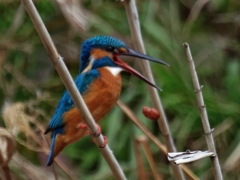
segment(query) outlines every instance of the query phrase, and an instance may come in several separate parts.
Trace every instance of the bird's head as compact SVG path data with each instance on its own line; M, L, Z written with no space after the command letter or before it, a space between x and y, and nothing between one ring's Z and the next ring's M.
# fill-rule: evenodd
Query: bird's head
M119 56L130 56L139 58L159 63L164 65L169 66L169 64L165 62L143 54L135 51L126 46L123 42L115 38L108 36L97 36L87 40L82 44L82 48L80 56L80 73L86 72L90 70L95 68L106 67L117 67L130 73L138 77L149 84L150 85L156 87L157 89L161 89L152 83L142 75L127 64L120 59Z

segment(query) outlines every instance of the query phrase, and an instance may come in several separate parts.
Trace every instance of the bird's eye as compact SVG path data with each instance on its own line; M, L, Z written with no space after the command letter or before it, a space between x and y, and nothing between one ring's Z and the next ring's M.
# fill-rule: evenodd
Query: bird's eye
M112 52L114 51L114 47L110 46L109 45L106 49L107 51Z

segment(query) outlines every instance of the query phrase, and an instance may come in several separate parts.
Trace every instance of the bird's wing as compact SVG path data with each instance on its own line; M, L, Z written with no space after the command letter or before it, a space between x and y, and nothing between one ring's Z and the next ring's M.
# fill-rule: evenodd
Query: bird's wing
M74 105L74 104L70 95L66 89L62 97L59 102L55 112L53 116L45 133L47 133L52 130L63 126L63 117L62 119L63 114L73 107ZM92 83L94 79L99 77L99 73L97 69L81 74L78 75L75 80L75 83L79 91L82 95L87 92L88 89L90 84Z

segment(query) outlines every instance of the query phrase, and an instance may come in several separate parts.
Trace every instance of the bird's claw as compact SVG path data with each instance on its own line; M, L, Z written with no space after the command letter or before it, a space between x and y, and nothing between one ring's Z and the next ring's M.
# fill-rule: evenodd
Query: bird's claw
M94 133L94 134L88 131L87 130L87 134L95 137L99 137L101 133L102 133L101 128L98 124L96 124L97 128L97 133ZM107 144L108 140L106 136L103 136L104 142L98 147L100 148L104 148ZM86 124L82 123L80 126L80 128L86 129L85 128L87 127Z
M96 137L100 137L98 136L102 133L101 128L98 124L96 124L97 128L97 133L92 133L89 131L87 131L87 135L90 135ZM85 123L81 123L81 126L80 124L79 128L86 129L87 127Z
M106 136L103 136L104 142L98 147L100 148L104 148L107 144L108 140ZM96 137L99 137L102 132L101 129L101 127L97 124L96 123L97 127L97 132Z
M101 127L97 124L96 123L97 129L96 137L100 137L99 136L102 132Z
M98 147L100 148L104 148L107 144L108 140L106 136L103 136L104 142Z
M79 127L79 128L86 129L87 127L85 123L81 123Z

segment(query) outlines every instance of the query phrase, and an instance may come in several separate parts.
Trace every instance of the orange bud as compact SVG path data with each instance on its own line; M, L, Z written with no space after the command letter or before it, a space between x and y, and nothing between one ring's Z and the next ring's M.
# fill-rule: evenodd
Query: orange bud
M151 108L146 106L142 108L142 113L143 113L145 117L149 118L151 120L157 120L160 116L159 112L154 108Z

